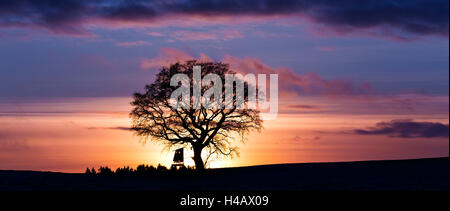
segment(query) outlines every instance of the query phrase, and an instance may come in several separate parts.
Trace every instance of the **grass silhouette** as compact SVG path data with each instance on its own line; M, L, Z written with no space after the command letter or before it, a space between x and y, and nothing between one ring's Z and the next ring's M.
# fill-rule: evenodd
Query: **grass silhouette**
M180 168L168 168L160 164L156 167L149 165L141 164L135 169L129 166L119 167L114 172L110 167L106 166L100 166L97 171L95 168L86 168L85 173L86 175L95 176L111 176L124 177L131 176L148 177L162 175L176 175L195 174L195 168L190 166L186 167L184 166Z

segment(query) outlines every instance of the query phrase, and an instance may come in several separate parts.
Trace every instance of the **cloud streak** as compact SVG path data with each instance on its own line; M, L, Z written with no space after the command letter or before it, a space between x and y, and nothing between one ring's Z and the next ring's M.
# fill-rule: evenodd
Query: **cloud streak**
M120 126L115 126L117 127L89 127L86 129L91 130L114 130L129 131L133 131L133 128Z
M88 24L105 22L122 23L156 23L160 20L193 18L202 21L213 21L222 22L224 18L241 17L250 17L256 19L269 19L277 17L291 17L306 20L334 31L343 34L350 32L380 27L382 36L400 37L399 34L406 33L416 35L429 35L448 36L449 10L449 2L445 0L411 0L407 1L397 0L345 0L341 1L327 0L308 1L304 0L261 0L257 1L239 0L218 0L214 1L200 0L182 0L168 1L156 0L152 1L136 0L132 1L118 0L100 0L96 1L82 0L67 0L63 1L51 0L36 1L28 0L5 0L0 2L0 27L41 27L57 33L82 34L87 32L84 26Z
M235 30L224 30L212 31L200 32L192 31L181 30L173 32L170 36L174 39L184 41L189 41L210 40L227 40L239 38L242 38L243 36L239 31Z
M288 108L290 108L302 110L319 110L320 108L320 107L313 105L300 104L297 104L293 105L288 105Z
M132 41L130 42L115 42L116 46L123 47L130 47L139 46L150 45L153 43L146 41Z
M359 129L352 131L356 134L363 135L386 135L391 137L412 138L449 138L449 125L436 122L417 122L410 120L393 120L389 122L383 122L377 123L375 127L371 127L366 129Z

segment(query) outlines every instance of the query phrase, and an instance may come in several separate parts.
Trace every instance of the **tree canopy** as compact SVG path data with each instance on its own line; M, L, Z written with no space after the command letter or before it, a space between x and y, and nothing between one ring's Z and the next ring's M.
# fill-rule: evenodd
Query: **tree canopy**
M194 101L190 95L190 108L185 108L181 107L175 108L171 106L170 100L171 94L180 86L171 86L171 78L177 74L186 74L190 79L190 93L193 93L194 86L192 80L194 66L201 66L201 77L211 74L217 74L224 82L226 74L235 74L229 67L229 65L218 62L199 62L195 60L182 63L176 63L166 67L162 67L160 71L156 76L156 80L151 84L145 86L144 92L134 94L134 100L131 102L133 109L130 114L132 121L132 127L136 135L141 136L148 140L162 142L170 147L176 146L189 147L194 151L194 155L193 159L195 163L196 169L205 169L205 163L212 157L218 157L238 155L238 149L234 146L232 142L237 139L244 141L249 132L253 130L259 131L262 127L262 122L258 109L242 108L228 108L224 106L220 107L204 108L206 107L195 108L192 104ZM203 94L209 89L213 88L214 83L201 84L201 93ZM214 99L214 101L219 100L225 105L225 97L222 95L220 99ZM247 91L251 84L245 82L245 90ZM207 149L206 154L202 154L203 149ZM222 91L226 90L226 85L222 87ZM235 88L237 83L230 84ZM237 97L234 91L232 96ZM245 93L245 99L249 98Z

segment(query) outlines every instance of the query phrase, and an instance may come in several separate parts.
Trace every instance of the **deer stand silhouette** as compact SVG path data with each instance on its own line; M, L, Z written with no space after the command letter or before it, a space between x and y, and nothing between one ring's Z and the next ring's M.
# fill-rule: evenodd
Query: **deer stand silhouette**
M184 148L180 148L180 149L175 150L173 161L174 162L171 166L172 170L173 169L185 168L184 161Z

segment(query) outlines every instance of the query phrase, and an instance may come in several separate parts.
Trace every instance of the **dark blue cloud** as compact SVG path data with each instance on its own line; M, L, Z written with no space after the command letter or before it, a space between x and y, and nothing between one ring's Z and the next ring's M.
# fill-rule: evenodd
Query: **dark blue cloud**
M376 27L387 27L418 35L435 35L448 36L449 10L449 0L342 0L338 1L332 0L316 0L312 1L302 0L180 0L169 1L155 0L150 1L138 0L44 0L37 1L26 0L0 0L0 26L39 26L56 31L76 32L79 26L92 18L109 20L144 21L153 21L158 17L174 15L219 16L255 16L262 17L276 15L296 15L300 17L308 17L317 23L332 27L340 27L350 30L355 30Z
M426 138L449 138L449 125L435 122L415 122L411 120L393 120L389 122L383 122L377 123L375 127L373 127L366 129L362 129L354 130L354 133L361 135L387 135L391 137L413 138L417 137Z

